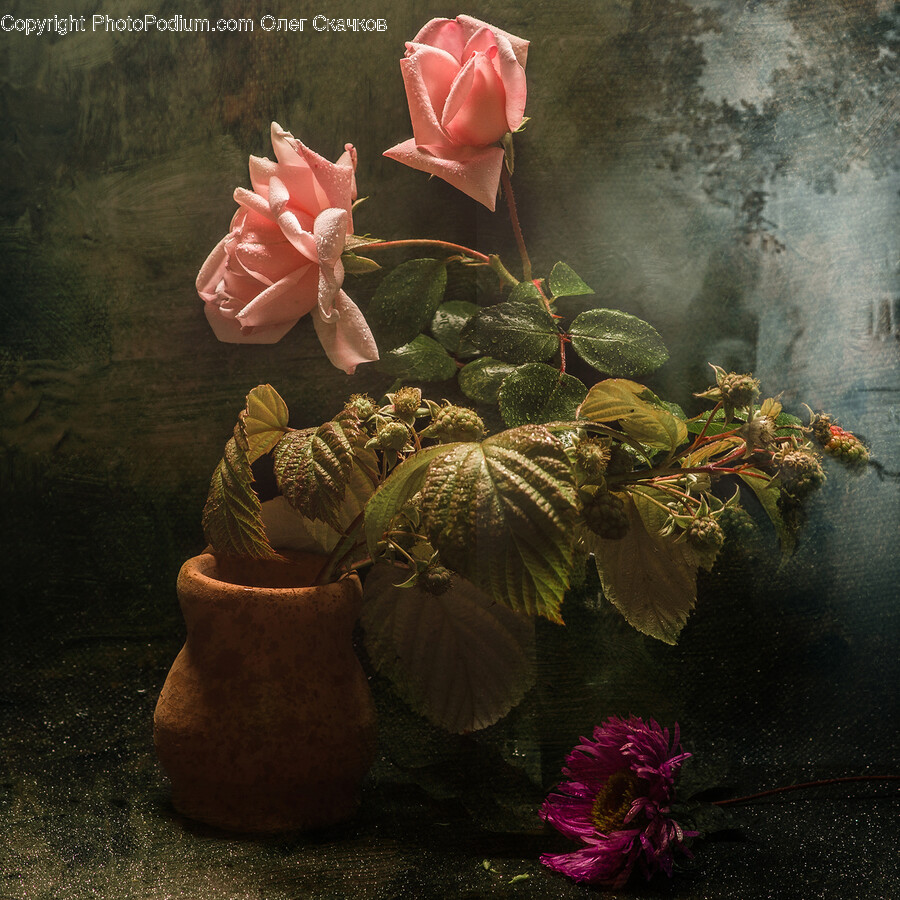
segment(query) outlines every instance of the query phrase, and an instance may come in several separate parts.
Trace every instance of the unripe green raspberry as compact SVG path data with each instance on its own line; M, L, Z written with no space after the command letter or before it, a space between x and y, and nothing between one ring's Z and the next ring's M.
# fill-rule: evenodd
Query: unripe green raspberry
M444 567L439 565L428 566L419 579L419 583L423 590L434 596L439 596L447 592L452 585L452 575L451 571Z
M734 408L740 408L748 406L760 393L760 382L748 374L729 373L722 376L718 383L718 386L725 404Z
M824 446L824 451L846 465L853 466L864 466L868 461L869 456L868 451L861 441L856 436L836 425L830 425L830 436Z
M485 427L482 419L471 409L452 405L448 405L438 410L431 424L421 433L425 437L437 438L443 443L462 441L470 442L480 440L485 432Z
M404 387L393 394L393 406L396 413L401 416L406 417L413 417L421 405L422 393L420 389L411 387Z
M737 540L748 539L756 535L758 528L752 516L743 508L735 506L731 506L723 509L718 517L720 526L727 538Z
M582 512L585 522L590 530L602 538L614 540L623 538L629 529L629 522L623 501L617 496L606 490L599 490L584 502Z
M588 478L593 479L603 475L607 468L610 458L610 449L602 440L595 438L588 438L578 443L575 449L576 463Z
M349 399L344 407L345 411L355 414L360 420L364 421L371 417L377 411L377 407L372 398L364 394L353 394Z
M825 482L825 474L817 456L809 451L801 450L792 450L780 457L778 473L785 490L799 500L808 496Z
M387 450L401 450L407 445L409 438L409 430L403 423L397 422L386 422L379 430L374 440L374 444L378 449Z
M712 516L696 516L686 528L686 536L689 544L699 551L706 553L715 553L722 547L725 541L725 535L719 523Z

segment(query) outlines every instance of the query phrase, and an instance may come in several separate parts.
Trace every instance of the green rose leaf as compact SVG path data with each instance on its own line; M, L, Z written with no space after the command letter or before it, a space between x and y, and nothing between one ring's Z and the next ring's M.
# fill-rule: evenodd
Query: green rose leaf
M280 492L291 505L309 519L323 521L340 531L341 523L338 514L356 463L356 455L371 457L371 452L360 449L358 422L353 420L327 422L317 428L289 431L281 439L274 449L274 472ZM375 463L372 458L365 461L372 467Z
M245 409L240 417L243 434L246 436L248 448L248 460L251 464L274 447L288 428L288 410L284 401L271 385L266 384L255 387L247 396Z
M531 363L516 368L503 382L499 392L499 407L504 422L510 427L531 423L540 424L553 421L570 420L575 418L577 408L584 399L587 392L586 386L578 379L543 363Z
M431 323L431 332L434 338L449 352L457 355L465 350L461 343L460 337L462 330L469 320L478 313L480 308L475 304L465 301L448 301L439 306Z
M366 311L366 318L373 331L378 346L383 350L391 350L407 344L415 338L431 320L442 299L447 279L446 265L444 261L432 259L415 259L400 264L386 275L379 285Z
M510 292L508 300L511 302L537 303L543 305L543 300L540 292L533 282L529 281L523 281L514 286Z
M548 359L559 347L559 337L554 318L542 307L531 303L515 302L506 302L483 310L464 327L461 337L486 354L510 363L519 364Z
M493 404L497 403L501 385L506 377L515 370L516 366L488 357L483 357L465 365L459 372L459 386L465 396L477 402Z
M697 562L689 546L673 537L659 534L667 518L666 512L640 493L617 494L624 503L629 526L625 536L616 540L601 539L587 531L589 545L594 555L604 594L616 607L630 624L643 633L669 644L674 644L696 602L696 582Z
M252 486L253 479L249 455L249 446L240 420L235 427L234 435L226 445L223 457L212 477L207 500L202 515L202 524L206 540L216 553L229 556L242 556L257 559L275 559L278 555L269 543L260 514L261 504Z
M580 417L592 422L603 423L618 420L626 434L650 449L674 450L686 441L688 432L685 422L660 406L649 400L655 396L644 386L626 379L607 379L593 386L589 391L579 410Z
M593 294L594 292L568 265L560 261L554 265L548 280L551 293L554 297Z
M567 586L573 555L572 527L575 505L572 468L562 443L540 425L526 425L500 433L480 443L463 443L451 446L429 463L421 490L420 509L424 531L444 563L497 601L516 611L542 615L554 622L561 622L559 610Z
M420 334L411 342L384 355L378 363L378 368L385 373L395 375L405 381L427 382L448 380L453 377L457 370L455 362L441 345L428 336Z
M418 587L402 588L395 586L403 571L384 565L376 567L366 578L362 623L368 655L380 672L390 678L400 695L418 712L451 733L467 733L493 725L516 705L534 682L534 621L493 602L464 579L454 577L448 591L436 597Z
M571 324L569 332L573 349L587 362L597 370L616 376L636 376L654 371L668 359L668 352L659 334L651 325L636 317L618 310L602 309L592 309L579 314Z

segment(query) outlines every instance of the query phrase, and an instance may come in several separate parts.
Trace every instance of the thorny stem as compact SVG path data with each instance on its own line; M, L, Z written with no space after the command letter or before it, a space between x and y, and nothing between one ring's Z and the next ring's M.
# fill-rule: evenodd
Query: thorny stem
M783 786L735 798L713 801L714 805L723 806L746 802L764 797L801 789L851 782L882 781L900 781L900 775L863 775L861 776L849 776L825 779Z
M341 538L328 556L316 577L314 584L320 584L331 580L338 567L357 546L355 541L351 540L351 536L362 523L365 515L364 510L357 515L344 532ZM350 547L346 546L349 539Z
M486 265L491 265L491 258L480 252L464 246L445 241L433 239L404 239L391 241L380 241L363 244L354 249L367 251L373 249L388 249L397 247L416 246L429 246L446 248L461 253Z
M525 244L519 220L509 172L504 164L501 169L501 180L509 211L511 223L521 257L523 270L523 281L532 281L532 265Z

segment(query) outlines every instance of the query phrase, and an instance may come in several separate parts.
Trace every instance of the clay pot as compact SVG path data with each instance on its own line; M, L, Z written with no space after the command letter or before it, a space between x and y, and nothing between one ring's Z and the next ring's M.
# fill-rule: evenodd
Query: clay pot
M352 648L351 634L361 606L361 586L355 574L324 586L308 587L323 561L317 557L297 554L292 564L243 560L220 561L206 553L184 563L176 586L187 629L187 641L173 664L159 698L154 718L154 738L159 761L171 780L173 805L184 816L232 831L270 832L326 826L349 818L358 806L360 784L374 759L376 739L375 709L366 677Z

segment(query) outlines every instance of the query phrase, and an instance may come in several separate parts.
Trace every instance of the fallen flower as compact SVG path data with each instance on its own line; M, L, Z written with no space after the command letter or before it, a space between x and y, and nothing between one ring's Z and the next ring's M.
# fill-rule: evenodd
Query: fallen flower
M669 814L677 772L690 754L679 752L679 732L676 724L671 744L669 732L652 720L611 718L594 730L593 739L583 738L568 756L562 773L566 779L545 801L540 812L541 818L566 836L583 843L583 848L567 854L542 854L541 863L579 882L622 888L637 865L648 879L658 870L672 876L675 850L691 855L684 842L698 833L684 830Z

